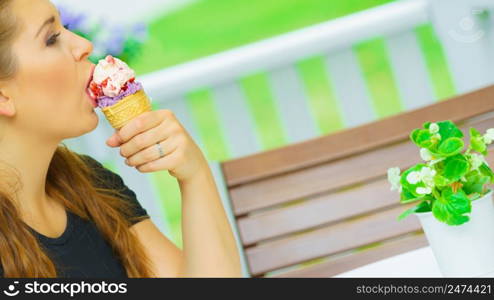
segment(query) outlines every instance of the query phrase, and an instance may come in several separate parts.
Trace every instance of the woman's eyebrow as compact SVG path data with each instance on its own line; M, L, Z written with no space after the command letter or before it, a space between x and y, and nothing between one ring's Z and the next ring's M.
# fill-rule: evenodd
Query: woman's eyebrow
M46 20L40 28L36 35L35 34L35 39L36 39L42 30L46 25L51 24L55 22L55 16L51 16L50 18ZM60 19L61 17L61 13L59 9L57 7L57 12Z
M51 17L44 22L35 36L35 40L36 39L42 30L45 26L51 24L55 22L55 16L53 16Z

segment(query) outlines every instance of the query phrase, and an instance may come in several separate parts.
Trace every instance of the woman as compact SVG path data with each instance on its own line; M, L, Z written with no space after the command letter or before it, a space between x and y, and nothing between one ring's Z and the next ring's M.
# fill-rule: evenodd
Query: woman
M182 195L183 227L183 251L179 249L160 232L137 201L133 192L127 188L118 175L110 171L89 156L76 154L63 146L62 140L82 135L96 129L98 118L85 91L94 65L87 59L92 50L92 43L63 28L57 9L47 0L0 0L0 171L0 250L1 270L4 277L237 277L241 276L240 261L233 236L207 163L200 150L170 110L159 110L142 114L113 135L106 143L111 147L120 147L120 154L127 159L128 165L143 173L165 170L177 178ZM157 143L161 146L164 156L160 157L160 152Z

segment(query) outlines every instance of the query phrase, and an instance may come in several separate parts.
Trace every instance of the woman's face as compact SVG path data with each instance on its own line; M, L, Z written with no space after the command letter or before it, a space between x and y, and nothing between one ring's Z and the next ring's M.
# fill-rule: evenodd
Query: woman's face
M94 65L87 59L93 49L92 43L64 28L57 9L49 0L13 0L12 5L12 12L17 18L18 26L21 26L20 32L12 46L12 53L17 58L18 67L15 77L8 81L0 84L0 109L0 118L9 118L8 122L15 132L50 140L61 140L82 135L96 128L98 119L86 90ZM6 107L13 107L8 114ZM16 113L9 116L12 111Z

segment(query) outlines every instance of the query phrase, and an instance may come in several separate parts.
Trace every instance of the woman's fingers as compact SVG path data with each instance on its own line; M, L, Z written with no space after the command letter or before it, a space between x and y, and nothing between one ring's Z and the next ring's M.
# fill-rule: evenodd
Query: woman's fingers
M159 154L160 156L159 150L156 143L153 144L134 154L127 158L126 164L130 166L139 166L155 160L160 159ZM174 142L173 138L169 138L161 142L160 143L162 149L165 157L170 155L177 147L177 143Z

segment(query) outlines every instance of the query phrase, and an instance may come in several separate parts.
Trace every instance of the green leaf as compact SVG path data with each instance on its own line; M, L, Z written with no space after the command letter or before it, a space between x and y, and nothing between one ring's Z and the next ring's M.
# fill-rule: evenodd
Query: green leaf
M490 183L494 183L494 173L490 167L485 163L483 163L479 168L480 172L485 176L489 177L490 181Z
M407 187L403 186L402 187L402 191L400 195L400 201L403 205L404 204L420 200L421 197L418 197L414 194L409 191Z
M440 198L434 201L432 209L433 215L440 221L445 223L449 225L459 225L464 223L469 220L469 216L463 215L471 212L471 202L470 200L462 189L459 189L455 194L450 186L449 188L444 189L442 193Z
M417 145L424 148L428 148L432 146L433 144L433 142L431 140L432 134L427 130L420 130L417 135L416 137L416 141Z
M420 172L420 171L423 167L427 167L427 165L423 164L418 164L414 166L403 172L401 176L400 183L402 187L402 199L400 200L402 203L406 203L416 201L411 199L417 199L424 196L415 192L418 187L425 187L425 184L421 181L415 184L412 184L407 181L407 176L412 172Z
M444 168L443 176L451 182L458 181L468 172L469 168L469 164L465 156L461 154L456 154L458 155L448 157L445 161Z
M489 176L484 176L486 175L481 174L481 172L477 170L474 171L469 173L464 177L468 180L464 184L462 188L468 196L469 195L475 193L482 193L484 185L489 182L490 178Z
M415 212L416 208L417 207L414 207L410 208L406 210L401 214L399 215L397 219L400 220L401 220L407 217Z
M418 133L422 130L420 129L416 129L411 132L410 137L411 141L418 145L417 138Z
M455 137L451 137L441 142L437 152L443 156L451 156L455 155L459 153L463 150L464 144L463 140L461 138Z
M446 120L446 121L437 122L438 125L440 129L439 130L439 134L440 134L443 141L448 139L452 137L463 138L464 136L461 130L459 130L457 126L451 121L450 120Z
M413 207L406 210L401 214L399 215L397 219L400 220L401 220L412 214L416 212L426 212L431 211L431 209L429 203L425 200L421 202L418 205Z
M451 182L443 176L439 175L436 175L434 178L434 182L435 186L439 187L443 187L448 185L452 183L453 182Z
M487 155L487 147L485 143L481 134L474 128L470 128L470 138L471 136L470 142L472 149L484 155L484 156Z
M419 213L422 212L430 212L432 209L430 205L430 202L434 200L432 196L426 196L422 202L417 205L415 212Z
M479 193L475 193L468 195L471 201L477 200L478 199L482 197L483 195Z

